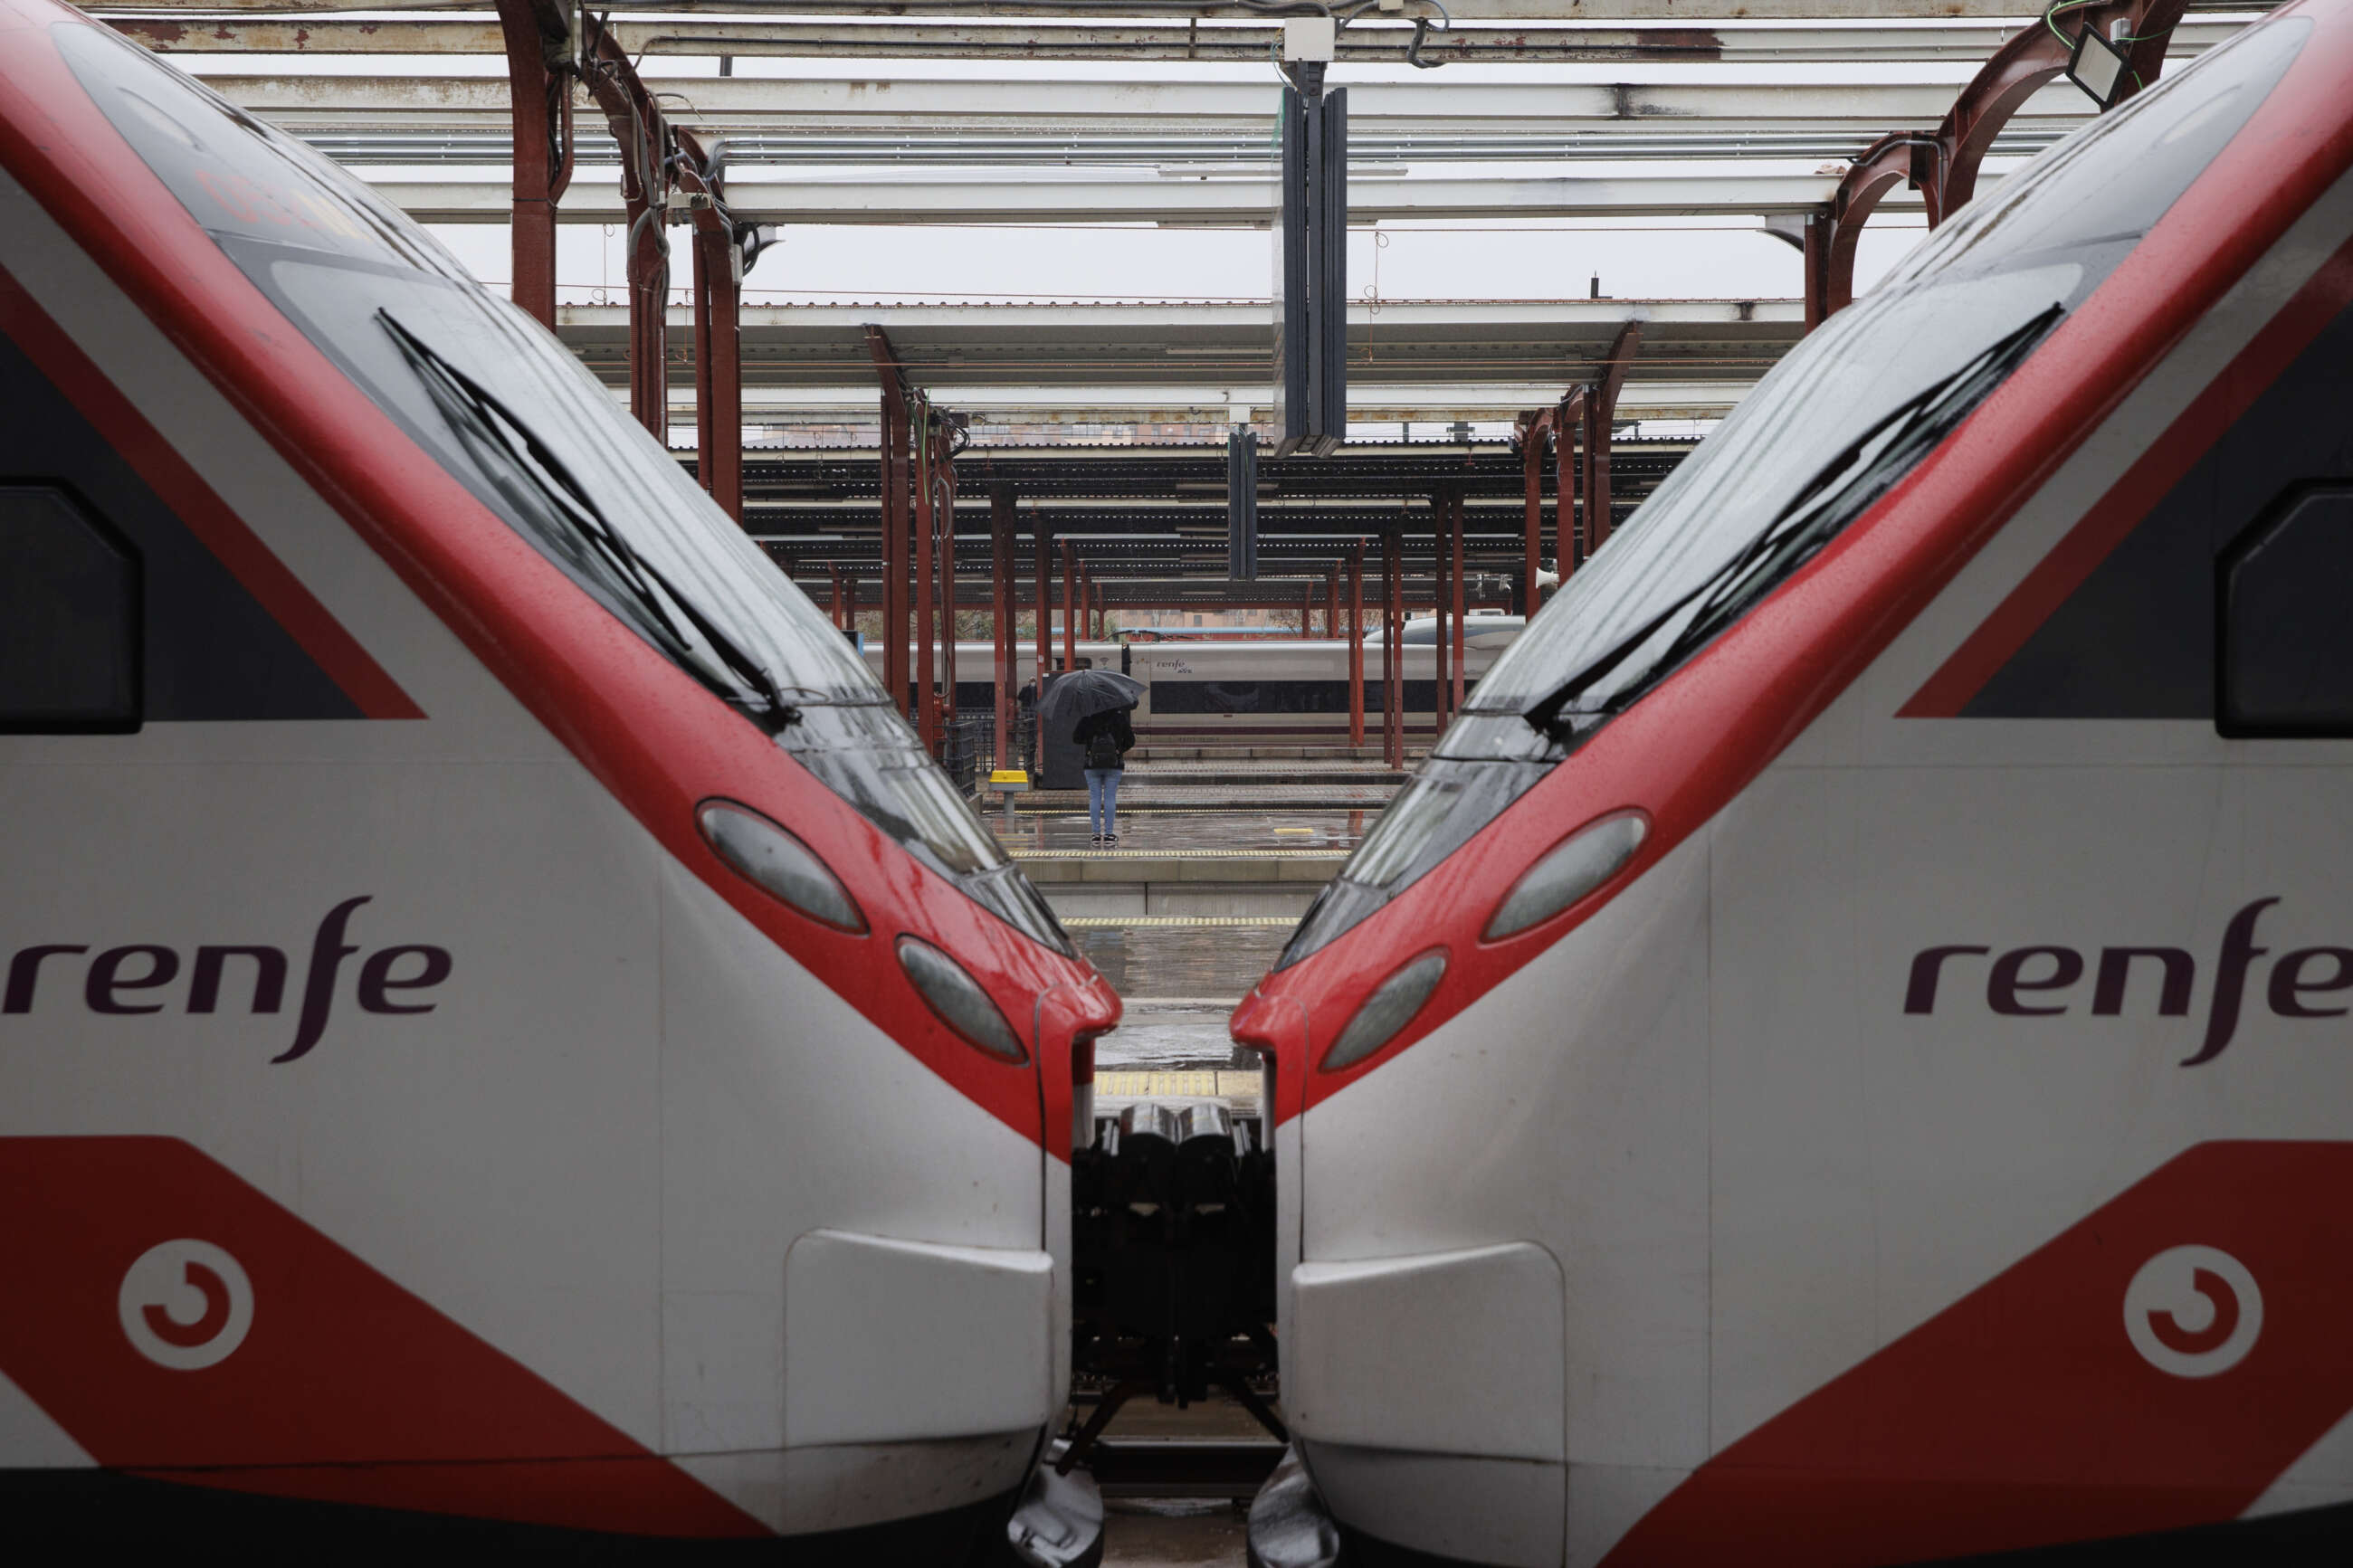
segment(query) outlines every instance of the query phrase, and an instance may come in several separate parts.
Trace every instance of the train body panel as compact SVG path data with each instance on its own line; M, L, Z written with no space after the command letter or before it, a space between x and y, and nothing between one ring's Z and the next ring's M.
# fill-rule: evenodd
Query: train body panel
M418 277L367 263L417 300L414 360L460 388L470 371L433 355L433 300L554 365L550 408L476 399L522 431L576 411L646 476L672 466L538 330L433 268L429 241L131 46L37 0L10 0L0 26L0 375L13 415L0 439L0 506L88 559L134 562L133 590L110 604L134 653L127 727L80 687L106 733L11 708L1 741L0 1150L17 1289L0 1323L0 1489L26 1530L292 1531L315 1544L347 1528L589 1531L606 1539L787 1535L955 1555L1023 1479L1060 1395L1049 1330L1068 1261L1046 1233L1068 1146L1047 1135L1041 1075L1068 1077L1072 1036L1114 1021L1117 1005L1050 927L957 846L898 838L791 727L880 700L804 601L703 605L716 626L665 646L638 623L695 596L698 549L775 574L706 501L654 489L647 511L543 464L530 491L467 484L493 438L437 449L431 412L336 359L401 340L338 338L285 279L322 261L296 254L257 264L267 298L167 190L117 135L125 111L194 146L226 204L272 205L353 246L414 247ZM738 801L814 851L867 928L838 931L752 882L697 818L712 796ZM886 952L902 932L931 944L1022 1028L1002 1060L961 1037ZM502 507L564 495L623 538L593 571L543 550ZM814 651L768 676L806 678L798 719L719 669L731 634ZM885 1365L897 1380L846 1400L844 1377ZM26 103L72 133L30 140Z
M2173 105L2189 193L1902 481L1864 496L1855 522L1599 722L1393 892L1336 893L1235 1018L1237 1037L1274 1052L1299 1143L1297 1253L1286 1257L1285 1407L1323 1499L1345 1529L1456 1561L1489 1563L1923 1561L2198 1528L2329 1531L2353 1500L2353 1367L2335 1329L2353 1295L2337 1219L2353 1164L2353 1058L2346 1055L2353 756L2353 718L2308 672L2337 670L2328 534L2305 572L2263 576L2262 556L2353 484L2343 413L2353 405L2353 7L2308 4L2274 19L2105 129L2122 144ZM1591 844L1631 810L1647 828L1522 930L1499 912L1556 845ZM1465 720L1434 763L1533 754L1525 698ZM1366 1047L1350 1031L1429 951L1448 963ZM2286 624L2305 639L2284 662L2231 653ZM1612 675L1569 661L1569 706ZM2244 623L2236 594L2284 607ZM1376 830L1365 859L1407 862Z

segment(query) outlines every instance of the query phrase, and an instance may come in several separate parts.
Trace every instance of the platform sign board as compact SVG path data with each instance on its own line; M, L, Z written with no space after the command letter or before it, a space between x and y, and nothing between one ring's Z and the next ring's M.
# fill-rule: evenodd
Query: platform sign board
M1335 88L1312 102L1294 86L1283 93L1282 199L1281 324L1278 335L1283 433L1278 456L1303 450L1317 456L1328 455L1345 439L1346 414L1346 89Z

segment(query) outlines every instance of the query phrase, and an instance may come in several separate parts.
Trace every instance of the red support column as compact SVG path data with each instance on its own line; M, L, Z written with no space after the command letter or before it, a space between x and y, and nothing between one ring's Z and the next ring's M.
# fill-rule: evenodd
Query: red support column
M740 526L743 513L740 302L741 255L713 163L693 133L677 129L672 132L678 150L676 171L691 205L692 343L697 433L697 468L700 483Z
M845 629L842 575L839 563L831 563L828 567L830 585L829 605L830 618L837 629Z
M956 578L955 546L955 485L946 426L941 426L935 471L939 489L940 548L940 579L942 585L943 696L945 716L952 722L958 713L955 692L957 683Z
M927 400L919 394L913 401L914 489L914 700L918 733L923 746L935 756L939 754L941 738L935 649L935 574L937 544L932 460L935 448L933 420Z
M1588 549L1580 515L1578 443L1584 426L1584 391L1576 388L1557 406L1555 416L1556 489L1556 571L1564 584L1587 554Z
M1452 646L1449 613L1452 600L1448 572L1450 555L1447 544L1455 499L1443 489L1432 499L1433 628L1433 723L1437 731L1442 732L1448 721Z
M737 253L724 220L699 212L693 244L693 323L698 440L698 472L704 488L729 516L742 524L743 502L740 285L735 273Z
M1036 585L1035 636L1035 668L1033 673L1037 695L1041 698L1045 681L1051 666L1051 541L1045 516L1033 506L1031 514Z
M1063 558L1062 595L1063 657L1062 667L1066 673L1077 670L1077 649L1078 633L1074 595L1079 568L1073 542L1066 538L1062 542Z
M1809 332L1820 326L1831 312L1831 243L1836 226L1827 211L1808 215L1803 231L1803 293L1805 331Z
M1348 647L1347 652L1350 710L1350 747L1363 747L1366 729L1363 573L1365 547L1362 538L1353 542L1348 563L1349 589Z
M1016 505L1015 492L1011 486L999 485L991 489L991 565L995 742L994 755L997 768L1009 767L1016 683L1014 679L1016 638L1013 548Z
M1607 540L1609 521L1606 490L1606 444L1608 426L1597 396L1588 394L1583 400L1583 480L1585 557L1588 562Z
M629 296L628 362L632 416L667 446L668 437L667 312L670 281L666 226L673 168L671 132L657 99L644 88L624 49L598 22L591 22L586 79L621 152L621 188L628 225L627 273Z
M895 710L904 717L911 699L910 643L910 535L906 412L903 403L887 393L883 403L882 515L883 600L881 636L884 642L885 683Z
M1325 624L1325 640L1336 640L1341 635L1340 597L1340 564L1335 561L1329 569Z
M1615 408L1630 367L1641 342L1641 322L1630 320L1620 330L1600 376L1587 396L1588 555L1606 542L1612 526L1610 487L1610 444Z
M1541 568L1542 479L1546 437L1552 422L1548 411L1524 416L1521 421L1524 491L1524 552L1525 613L1532 616L1538 605L1537 577Z
M555 221L557 203L569 183L573 166L572 110L568 68L572 43L567 13L541 0L497 0L508 65L512 147L511 241L511 298L528 314L553 331L555 325Z
M1383 674L1384 759L1391 769L1402 767L1404 755L1405 674L1402 644L1403 617L1402 545L1401 526L1392 528L1384 533L1383 613L1384 647L1382 665Z
M1450 712L1460 712L1464 699L1466 684L1466 639L1464 621L1466 607L1464 575L1464 538L1466 524L1466 500L1459 491L1453 498L1449 578L1452 585L1451 614L1451 687Z

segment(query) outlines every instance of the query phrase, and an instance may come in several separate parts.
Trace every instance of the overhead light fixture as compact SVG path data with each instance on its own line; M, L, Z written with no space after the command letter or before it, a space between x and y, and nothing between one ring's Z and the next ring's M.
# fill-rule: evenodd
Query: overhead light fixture
M2094 26L2087 24L2078 33L2064 75L2093 100L2102 112L2114 106L2130 71L2126 55Z

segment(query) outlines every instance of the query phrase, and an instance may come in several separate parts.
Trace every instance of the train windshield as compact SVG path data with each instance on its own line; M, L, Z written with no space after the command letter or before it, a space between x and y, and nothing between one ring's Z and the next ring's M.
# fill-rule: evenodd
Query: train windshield
M246 276L437 462L621 622L791 752L869 819L1017 929L1060 952L1072 951L1050 913L914 737L849 643L572 355L514 307L479 288L447 251L337 166L100 28L59 26L58 46L94 101Z
M2231 139L2283 75L2310 30L2301 18L2285 18L2239 35L2182 72L2046 152L1928 239L1872 294L1834 316L1791 351L1534 619L1466 700L1463 713L1298 927L1280 963L1296 963L1356 924L1451 854L1555 765L1752 609L1930 453L2116 267Z

